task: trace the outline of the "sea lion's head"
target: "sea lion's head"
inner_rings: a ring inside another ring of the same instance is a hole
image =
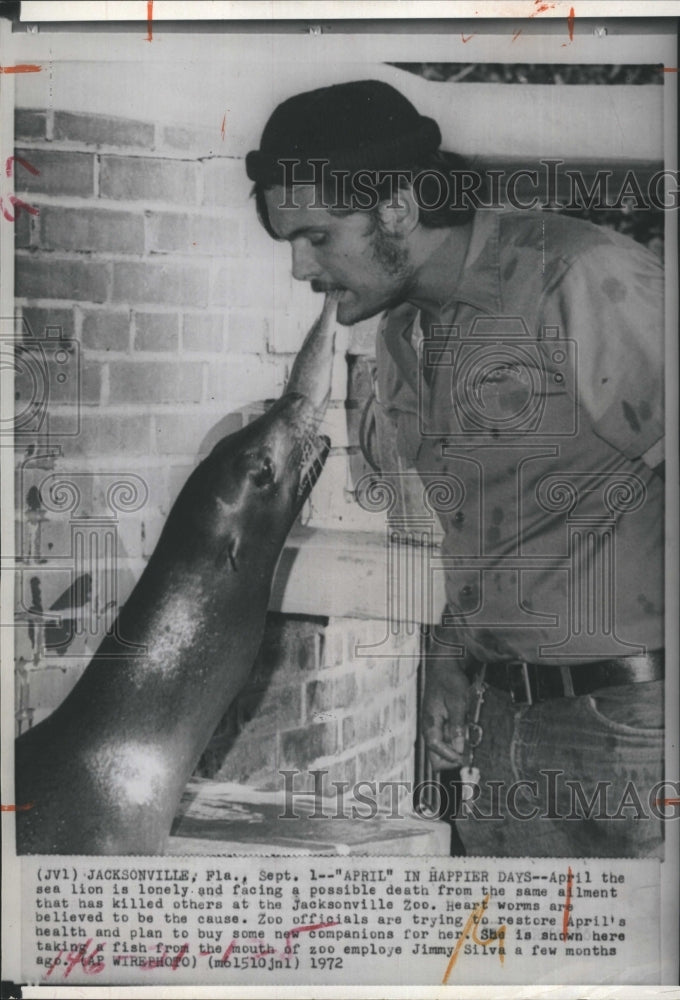
[[[233,455],[231,463],[231,476],[223,484],[227,492],[233,493],[235,484],[241,479],[243,500],[247,497],[254,503],[268,504],[280,514],[286,514],[290,526],[316,483],[323,468],[330,446],[329,438],[316,433],[318,418],[308,399],[301,394],[287,393],[272,405],[268,411],[237,434],[226,439],[214,450],[219,453],[228,449]]]
[[[180,545],[194,533],[187,526],[192,525],[202,535],[200,549],[214,553],[222,565],[228,562],[235,570],[247,550],[250,558],[276,558],[294,521],[320,475],[330,447],[329,439],[316,433],[318,416],[309,400],[301,394],[288,393],[275,402],[264,414],[239,431],[224,438],[194,472],[185,486],[170,516],[167,529],[172,531]]]

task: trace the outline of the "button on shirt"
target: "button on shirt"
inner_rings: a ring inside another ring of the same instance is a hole
[[[438,317],[424,316],[408,302],[384,315],[377,342],[379,404],[396,428],[397,449],[405,466],[416,467],[425,484],[442,479],[455,486],[456,503],[440,515],[445,532],[442,553],[448,607],[445,619],[469,653],[481,660],[518,659],[534,662],[564,663],[637,654],[663,645],[663,483],[649,468],[660,460],[663,435],[663,273],[657,258],[642,246],[607,229],[550,213],[478,211],[461,275],[449,273],[455,229],[425,265],[450,294]]]

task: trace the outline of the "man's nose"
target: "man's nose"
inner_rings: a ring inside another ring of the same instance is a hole
[[[319,276],[319,270],[312,247],[308,243],[306,246],[301,243],[293,243],[291,246],[292,260],[292,275],[296,280],[307,281]]]

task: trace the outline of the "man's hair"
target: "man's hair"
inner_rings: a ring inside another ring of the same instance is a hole
[[[390,170],[339,172],[330,167],[322,172],[322,178],[315,185],[319,193],[319,203],[332,214],[343,216],[355,211],[376,212],[378,204],[398,197],[399,191],[410,185],[419,210],[419,222],[426,228],[460,227],[470,221],[475,211],[475,199],[466,194],[474,189],[477,199],[484,186],[484,176],[472,169],[464,157],[454,152],[435,150],[419,158],[417,162]],[[256,182],[251,190],[260,222],[272,238],[279,239],[271,226],[264,193],[279,185],[286,189],[286,205],[295,206],[295,184],[313,183],[314,171],[309,172],[309,165],[302,163],[301,170],[303,179],[291,183],[294,169],[288,173],[282,169],[277,180],[269,183]]]

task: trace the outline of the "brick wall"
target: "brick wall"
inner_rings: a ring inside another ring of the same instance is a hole
[[[288,249],[272,242],[257,223],[242,160],[219,155],[219,135],[90,115],[21,110],[16,115],[16,155],[31,165],[32,171],[15,161],[16,193],[40,213],[19,212],[16,225],[16,297],[33,336],[42,337],[47,326],[57,326],[80,344],[81,387],[51,385],[50,424],[55,442],[64,446],[60,466],[143,468],[152,497],[144,538],[131,539],[122,557],[140,563],[161,528],[151,509],[166,513],[187,472],[220,433],[214,429],[230,413],[229,431],[249,404],[279,395],[304,335],[322,302],[290,278]],[[344,349],[372,350],[364,328],[355,332],[340,331],[332,401],[326,424],[335,446],[307,516],[318,525],[376,528],[375,520],[359,509],[347,491],[346,368],[343,362]],[[72,418],[77,394],[81,431],[65,445],[59,435]]]
[[[291,279],[288,247],[275,245],[257,223],[242,160],[220,154],[220,135],[101,116],[23,109],[16,113],[15,192],[39,214],[20,210],[16,222],[16,302],[27,349],[16,377],[17,413],[28,413],[37,390],[30,365],[47,365],[50,397],[39,432],[17,436],[17,549],[24,568],[16,575],[22,625],[17,631],[17,695],[23,726],[47,716],[77,680],[152,552],[171,504],[193,466],[223,435],[240,427],[265,399],[280,394],[297,350],[322,301]],[[384,626],[336,619],[282,622],[272,618],[252,682],[224,722],[202,764],[203,772],[271,787],[279,767],[329,763],[331,777],[407,777],[413,750],[414,663],[393,644],[386,659],[357,659],[354,639]],[[355,361],[373,352],[373,322],[339,332],[332,399],[324,426],[334,446],[303,517],[313,527],[381,531],[383,524],[353,501],[352,478],[366,471],[357,449],[357,397],[367,393],[366,368]],[[35,626],[35,615],[57,604],[66,609],[59,628]],[[91,576],[90,597],[67,592],[78,574]],[[64,363],[59,362],[60,334],[67,340]],[[67,610],[85,600],[85,610]]]
[[[265,790],[280,790],[284,782],[278,771],[292,768],[304,772],[293,782],[296,789],[312,788],[313,780],[307,772],[311,769],[326,769],[329,794],[331,782],[413,780],[415,729],[416,672],[419,650],[419,630],[386,636],[386,622],[269,614],[264,640],[249,683],[223,719],[202,759],[198,772],[204,776],[244,782]],[[380,657],[364,657],[361,647],[379,644]]]

